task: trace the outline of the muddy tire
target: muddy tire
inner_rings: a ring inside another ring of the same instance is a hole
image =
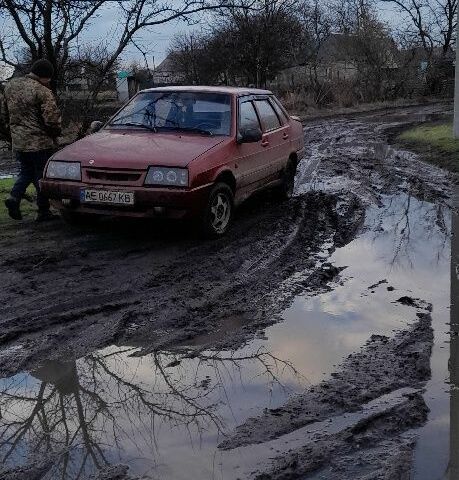
[[[217,183],[211,190],[207,204],[201,220],[201,233],[207,238],[217,238],[223,236],[229,228],[232,220],[234,208],[234,195],[232,189],[225,183]]]
[[[297,164],[294,159],[290,159],[287,164],[282,174],[282,182],[278,189],[279,199],[282,201],[290,199],[293,195],[295,178],[297,168]]]

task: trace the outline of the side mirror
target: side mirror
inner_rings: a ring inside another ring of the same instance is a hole
[[[103,122],[99,121],[94,121],[90,124],[89,133],[92,134],[98,132],[103,126],[104,125]]]
[[[258,142],[262,140],[262,131],[257,127],[248,127],[239,130],[238,139],[238,143],[242,144],[243,143],[254,143]]]
[[[300,122],[301,122],[301,121],[300,117],[293,115],[291,115],[290,118],[295,121]]]

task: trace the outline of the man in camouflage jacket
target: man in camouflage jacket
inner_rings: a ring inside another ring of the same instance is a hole
[[[43,176],[44,169],[47,161],[57,146],[57,138],[61,133],[61,115],[49,86],[54,70],[52,64],[46,60],[38,60],[32,66],[31,72],[24,77],[11,79],[5,87],[4,92],[0,97],[0,132],[5,138],[9,134],[16,157],[20,164],[20,172],[18,178],[13,187],[9,198],[5,201],[10,217],[17,220],[21,220],[20,202],[24,196],[29,185],[33,183],[37,192],[38,215],[37,220],[41,221],[53,218],[48,199],[40,193],[39,181]]]

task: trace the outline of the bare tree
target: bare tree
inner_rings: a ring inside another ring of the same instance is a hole
[[[346,34],[353,34],[361,28],[365,19],[373,15],[374,13],[374,0],[331,0],[329,4],[330,13],[333,19],[334,30]]]
[[[53,65],[57,73],[61,72],[69,59],[72,46],[85,30],[90,22],[100,10],[106,0],[97,0],[93,2],[86,2],[82,0],[67,0],[59,3],[53,0],[0,0],[0,17],[3,21],[3,27],[0,39],[0,58],[9,65],[16,66],[24,54],[24,50],[31,61],[46,57]]]
[[[444,56],[451,50],[454,44],[455,40],[458,0],[380,0],[381,2],[391,4],[397,7],[400,13],[405,17],[406,21],[403,27],[404,35],[410,37],[413,43],[417,43],[421,45],[431,58],[435,48],[440,47]]]
[[[145,54],[138,37],[144,31],[175,20],[191,21],[193,15],[202,12],[215,10],[230,5],[226,0],[168,0],[164,1],[154,0],[63,0],[0,0],[0,20],[3,24],[0,34],[0,59],[11,66],[17,66],[24,54],[32,61],[41,58],[49,58],[57,73],[57,84],[65,82],[65,71],[69,61],[78,54],[78,50],[85,44],[84,35],[88,27],[103,11],[104,6],[116,9],[118,23],[110,40],[99,45],[97,54],[103,53],[103,60],[99,63],[97,80],[92,84],[92,89],[85,108],[91,108],[118,60],[130,44]],[[86,130],[88,122],[83,122],[82,131]]]
[[[208,52],[211,48],[212,39],[207,37],[203,34],[195,32],[180,34],[175,36],[172,41],[169,50],[169,57],[173,63],[176,70],[183,79],[185,83],[196,84],[210,84],[215,82],[206,80],[214,73],[207,68],[207,61],[210,56]]]
[[[305,47],[303,32],[298,13],[298,6],[296,0],[281,1],[277,0],[258,0],[247,5],[229,8],[225,14],[215,17],[209,33],[203,34],[193,34],[176,38],[171,46],[171,53],[176,63],[193,83],[198,83],[205,79],[221,83],[254,84],[260,87],[266,86],[268,80],[273,79],[280,70],[296,62],[296,58]]]
[[[305,51],[306,55],[305,62],[307,67],[305,73],[305,78],[302,79],[305,88],[312,91],[314,98],[314,103],[321,104],[323,99],[327,97],[329,90],[329,86],[325,85],[321,78],[320,72],[321,64],[320,52],[325,44],[329,39],[333,29],[333,20],[329,6],[318,0],[311,0],[313,1],[303,3],[300,9],[300,15],[302,26],[308,39]]]

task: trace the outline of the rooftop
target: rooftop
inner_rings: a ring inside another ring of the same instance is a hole
[[[217,86],[171,86],[169,87],[160,87],[143,90],[144,91],[187,92],[198,92],[221,93],[229,94],[234,95],[268,95],[272,94],[272,91],[253,88],[239,87]]]

